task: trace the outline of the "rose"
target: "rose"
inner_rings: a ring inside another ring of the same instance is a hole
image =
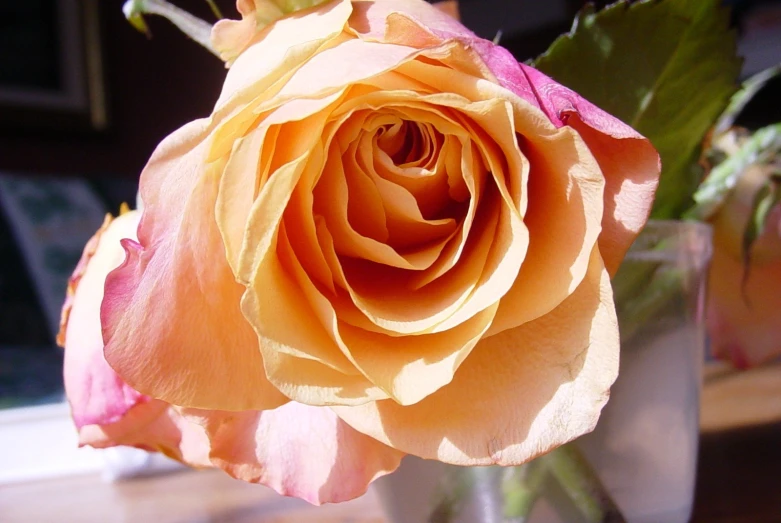
[[[736,367],[745,368],[763,363],[781,354],[781,207],[777,206],[768,215],[763,232],[751,246],[747,266],[743,254],[743,235],[751,217],[755,198],[773,172],[773,166],[752,165],[741,175],[736,186],[711,221],[714,228],[714,248],[708,283],[707,323],[710,336],[712,352],[718,357],[731,360]]]
[[[109,272],[121,264],[125,255],[120,239],[135,240],[140,213],[132,210],[113,220],[109,217],[88,244],[70,282],[57,342],[65,347],[64,377],[65,387],[81,444],[101,448],[119,445],[127,445],[162,453],[195,467],[219,467],[235,477],[264,483],[282,494],[300,497],[314,503],[349,500],[363,493],[371,480],[397,468],[402,454],[350,428],[328,409],[312,407],[291,402],[272,411],[239,413],[201,412],[194,409],[182,409],[141,394],[127,385],[108,365],[104,359],[99,312],[105,279]],[[236,441],[229,433],[207,432],[216,423],[222,431],[234,426],[251,437]],[[332,479],[334,463],[338,460],[338,474]]]
[[[318,478],[330,489],[294,486],[285,492],[315,501],[336,500],[334,483],[350,484],[339,493],[359,494],[371,478],[392,468],[399,451],[462,465],[519,464],[593,429],[617,372],[618,336],[609,277],[647,218],[658,177],[658,157],[647,139],[530,67],[518,64],[507,51],[473,35],[460,24],[419,0],[333,1],[281,19],[255,33],[253,23],[223,22],[214,29],[218,47],[235,57],[211,118],[188,124],[160,144],[141,176],[141,193],[145,206],[136,241],[122,241],[128,259],[107,277],[101,311],[105,359],[131,388],[168,405],[175,421],[193,425],[212,462],[241,478],[269,483],[260,473],[270,466],[286,472],[289,480],[304,481],[299,459],[276,463],[266,437],[288,427],[290,439],[305,432],[335,452],[307,457],[331,474]],[[346,460],[359,458],[380,463],[358,477]],[[306,421],[317,415],[338,428],[326,431]],[[285,408],[299,428],[284,425]]]

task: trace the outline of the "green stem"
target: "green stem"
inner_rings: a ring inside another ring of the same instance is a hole
[[[224,18],[222,13],[221,11],[214,1],[215,0],[206,0],[206,1],[215,17],[219,20],[220,19]]]
[[[634,297],[628,297],[621,301],[616,301],[619,320],[622,346],[626,345],[639,331],[645,325],[670,303],[670,301],[680,294],[683,275],[680,269],[673,267],[660,267],[655,267],[653,274],[648,274],[649,278],[644,284],[634,288],[635,292]]]
[[[525,523],[527,520],[536,501],[541,497],[544,481],[548,474],[547,469],[541,461],[536,460],[522,466],[516,467],[508,467],[502,471],[501,486],[504,502],[504,517],[508,519],[513,523]]]
[[[164,0],[127,0],[123,6],[123,11],[127,19],[137,28],[147,33],[149,32],[143,19],[144,14],[156,15],[167,19],[189,37],[213,54],[219,57],[219,53],[213,47],[211,41],[211,24]]]
[[[625,523],[623,516],[596,474],[574,444],[567,444],[520,467],[470,467],[456,468],[439,487],[435,502],[426,520],[427,523],[453,523],[457,521],[502,521],[506,523],[527,523],[536,502],[545,497],[558,510],[569,513],[568,521],[578,520],[587,523]]]
[[[609,494],[592,468],[574,444],[567,444],[538,459],[544,460],[545,465],[587,523],[625,523],[625,519]]]
[[[457,517],[470,490],[473,486],[474,480],[469,468],[465,467],[461,469],[457,469],[456,473],[441,485],[437,494],[437,501],[429,514],[426,523],[452,523]]]

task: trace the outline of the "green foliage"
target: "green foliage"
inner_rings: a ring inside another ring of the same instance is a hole
[[[555,41],[547,52],[536,60],[535,67],[577,92],[593,103],[627,123],[651,140],[661,155],[663,170],[652,218],[675,219],[692,204],[692,195],[703,176],[703,170],[698,164],[702,142],[736,91],[741,62],[737,55],[735,33],[729,29],[729,12],[716,0],[645,0],[631,4],[621,1],[599,12],[588,6],[577,17],[571,31]]]
[[[695,205],[685,216],[691,219],[706,220],[715,213],[735,186],[744,170],[751,165],[757,163],[764,163],[781,151],[781,122],[759,129],[747,140],[741,145],[739,149],[713,168],[708,177],[698,189],[694,195]]]

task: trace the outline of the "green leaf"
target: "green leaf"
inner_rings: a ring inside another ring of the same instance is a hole
[[[743,283],[744,288],[748,280],[751,264],[751,250],[755,242],[763,233],[769,216],[771,212],[781,201],[781,187],[778,174],[774,174],[769,177],[767,181],[755,196],[752,205],[751,215],[744,231],[742,245],[742,255],[744,264]]]
[[[729,26],[729,12],[716,0],[646,0],[631,4],[621,1],[599,12],[587,7],[577,17],[571,31],[555,41],[546,53],[536,60],[535,66],[559,82],[571,88],[593,103],[627,123],[650,139],[661,155],[663,169],[652,218],[675,219],[690,205],[692,196],[704,173],[698,163],[703,139],[722,113],[736,90],[741,61],[736,54],[736,38]]]

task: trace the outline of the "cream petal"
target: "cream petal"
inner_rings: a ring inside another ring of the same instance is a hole
[[[337,0],[322,4],[315,9],[292,14],[272,24],[262,32],[256,35],[251,43],[238,57],[230,68],[214,112],[229,111],[234,107],[244,105],[256,99],[260,93],[267,89],[281,78],[287,77],[312,58],[319,49],[341,35],[352,10],[351,0]]]

